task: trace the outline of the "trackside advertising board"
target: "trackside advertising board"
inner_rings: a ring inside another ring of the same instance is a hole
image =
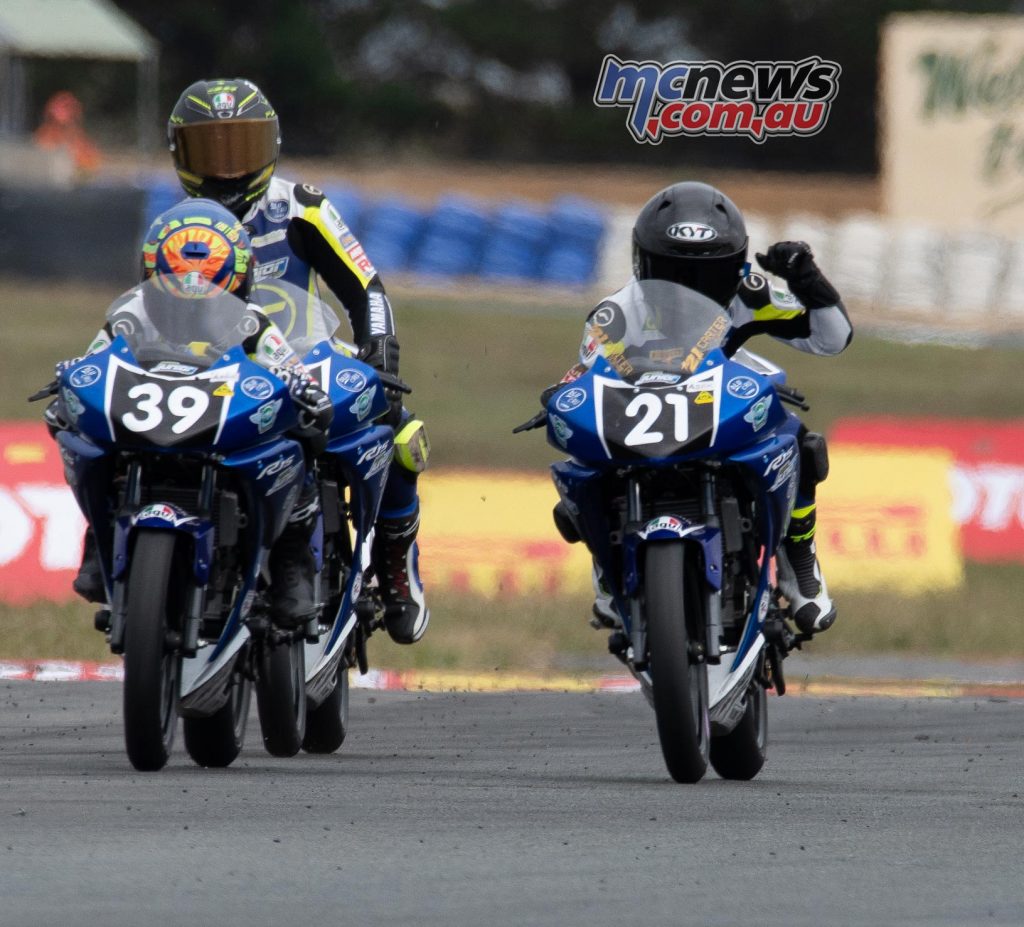
[[[907,14],[889,17],[883,29],[881,56],[881,156],[884,204],[890,216],[901,221],[930,223],[945,230],[976,227],[1017,235],[1024,220],[1024,26],[1024,17],[962,14]]]
[[[1024,562],[1024,421],[1008,421],[874,418],[857,418],[838,421],[828,435],[834,449],[849,443],[874,450],[895,449],[915,454],[937,451],[948,453],[952,458],[947,476],[952,518],[957,526],[964,555],[967,559],[984,562]]]
[[[819,492],[819,548],[830,586],[840,590],[893,582],[906,593],[953,586],[961,581],[962,571],[949,475],[955,457],[949,450],[841,445],[832,441],[832,473]],[[557,496],[546,472],[438,470],[426,473],[420,483],[423,517],[420,538],[422,571],[428,587],[491,597],[529,595],[590,595],[590,558],[582,545],[568,545],[559,537],[550,515]],[[0,423],[0,601],[19,604],[35,600],[63,601],[74,598],[70,585],[80,560],[84,521],[64,480],[59,454],[42,425],[31,423]]]

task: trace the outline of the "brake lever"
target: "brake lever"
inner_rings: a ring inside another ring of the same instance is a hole
[[[413,389],[397,376],[377,369],[377,374],[382,384],[386,387],[400,392],[406,394],[412,394]]]
[[[57,394],[59,390],[59,381],[55,379],[27,398],[27,402],[35,402]]]
[[[777,385],[776,389],[781,401],[794,405],[804,411],[810,411],[810,406],[806,402],[806,398],[802,393],[795,389],[782,385]]]
[[[513,429],[512,433],[516,434],[542,427],[546,424],[547,414],[546,410],[542,409],[527,421],[517,426]]]

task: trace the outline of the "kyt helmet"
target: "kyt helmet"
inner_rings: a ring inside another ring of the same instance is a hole
[[[190,299],[209,298],[227,291],[246,301],[251,287],[253,269],[252,248],[248,234],[236,217],[223,206],[209,199],[187,199],[158,216],[147,232],[142,251],[142,280],[152,279],[156,287],[175,296]]]
[[[275,168],[280,149],[280,134],[277,114],[264,95],[254,83],[244,79],[198,81],[186,88],[175,105],[168,122],[168,143],[181,184],[190,196],[215,199],[241,217],[251,202],[266,191]]]
[[[703,294],[725,308],[737,292],[746,260],[748,239],[742,214],[729,198],[712,186],[697,182],[681,182],[665,188],[649,200],[638,215],[633,231],[633,269],[637,279],[662,279],[680,283]]]

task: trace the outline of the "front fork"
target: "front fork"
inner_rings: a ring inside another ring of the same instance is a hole
[[[703,581],[706,626],[705,631],[706,648],[700,641],[692,641],[694,654],[699,662],[718,664],[721,659],[721,601],[719,591],[711,586],[707,581]],[[634,665],[639,669],[646,669],[646,624],[640,602],[640,589],[629,600],[631,623],[630,645],[632,649]],[[720,531],[721,525],[715,507],[715,488],[714,475],[710,470],[701,473],[701,518],[704,525],[715,531]],[[643,518],[643,503],[639,481],[632,478],[627,482],[626,507],[627,524],[640,524]]]

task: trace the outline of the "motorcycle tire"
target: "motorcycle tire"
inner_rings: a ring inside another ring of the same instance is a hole
[[[229,696],[225,704],[212,715],[204,718],[185,718],[183,722],[185,747],[189,755],[198,766],[209,768],[223,768],[229,766],[238,756],[244,744],[245,733],[250,707],[252,687],[251,681],[243,673],[237,672],[232,676]]]
[[[127,583],[123,698],[126,752],[132,765],[139,771],[157,771],[167,763],[172,749],[178,718],[177,706],[180,682],[181,656],[168,646],[168,631],[181,625],[173,617],[179,601],[172,578],[176,533],[142,529],[137,532]]]
[[[326,699],[317,708],[307,711],[306,730],[301,746],[306,752],[316,754],[329,754],[339,749],[347,736],[349,713],[349,666],[338,666],[335,684]]]
[[[653,702],[662,752],[669,772],[674,780],[681,783],[696,783],[706,774],[709,756],[710,728],[708,713],[708,689],[706,664],[693,658],[690,642],[697,639],[696,629],[704,619],[699,597],[699,580],[695,571],[687,562],[687,552],[683,544],[676,542],[652,542],[647,546],[644,578],[645,608]]]
[[[273,643],[264,640],[259,650],[256,689],[258,711],[265,749],[273,756],[288,757],[296,755],[301,748],[306,729],[307,711],[305,688],[305,642],[300,638]]]
[[[710,763],[715,770],[723,779],[742,780],[754,779],[763,766],[766,758],[767,742],[767,694],[765,689],[758,681],[753,681],[747,693],[745,712],[736,727],[730,733],[712,738],[710,748]]]

